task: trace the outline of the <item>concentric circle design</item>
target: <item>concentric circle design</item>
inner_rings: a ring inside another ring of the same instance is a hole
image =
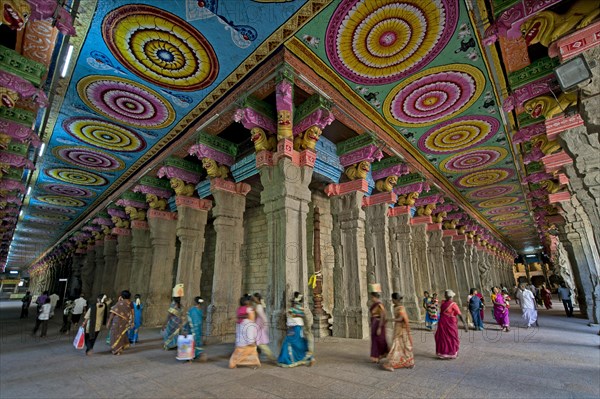
[[[89,198],[97,195],[93,192],[84,188],[66,185],[50,183],[48,184],[44,184],[40,186],[41,189],[47,192],[59,195],[63,195],[67,196]]]
[[[509,226],[526,225],[528,221],[526,220],[528,219],[512,219],[514,220],[509,220],[498,222],[497,225],[502,226]]]
[[[84,147],[68,146],[59,146],[54,148],[52,152],[57,158],[75,166],[103,171],[116,171],[121,170],[126,166],[123,162],[115,157],[105,152],[98,150]]]
[[[456,180],[455,183],[458,187],[467,188],[485,186],[501,182],[512,176],[514,172],[512,170],[504,168],[497,168],[493,169],[489,169],[473,172],[462,177]]]
[[[467,197],[471,199],[476,200],[491,198],[511,194],[517,190],[519,186],[512,184],[507,184],[503,185],[495,185],[492,187],[488,187],[475,190],[468,193]]]
[[[451,154],[477,146],[488,140],[495,135],[501,125],[498,120],[492,117],[486,116],[464,116],[449,121],[443,122],[425,133],[418,141],[418,146],[422,151],[432,154]]]
[[[78,199],[65,196],[55,195],[44,195],[40,196],[36,196],[35,198],[40,201],[55,205],[71,207],[80,207],[85,205],[84,201]]]
[[[495,222],[496,222],[508,220],[512,220],[514,219],[527,217],[529,215],[525,212],[514,212],[510,213],[502,214],[492,217],[491,220]]]
[[[217,57],[211,45],[203,35],[181,18],[157,8],[140,4],[132,4],[120,7],[109,13],[104,20],[102,26],[102,35],[109,49],[119,62],[136,75],[159,86],[180,91],[196,91],[207,87],[213,83],[217,76],[219,69]]]
[[[329,60],[334,69],[344,77],[356,83],[368,85],[380,85],[397,81],[421,69],[435,58],[446,45],[452,36],[458,19],[458,2],[454,0],[432,0],[428,1],[416,0],[382,0],[378,1],[366,0],[351,0],[342,2],[334,12],[327,28],[325,48]]]
[[[120,123],[139,128],[152,129],[158,129],[168,126],[174,121],[175,113],[170,103],[155,91],[127,79],[116,77],[107,78],[102,76],[91,75],[81,79],[77,85],[77,90],[83,102],[96,112]]]
[[[73,209],[62,207],[54,207],[43,205],[35,205],[34,208],[36,210],[45,212],[56,213],[72,214],[77,213],[77,211]]]
[[[87,144],[100,148],[112,151],[127,152],[134,152],[141,151],[146,148],[146,143],[143,138],[136,133],[123,127],[104,120],[92,118],[75,118],[66,119],[63,123],[63,127],[65,131],[75,138]]]
[[[512,204],[518,201],[519,201],[519,197],[502,197],[498,198],[495,198],[484,201],[478,204],[478,207],[483,208],[491,208],[504,206]]]
[[[501,147],[480,147],[476,149],[464,151],[441,162],[439,167],[441,171],[448,173],[464,173],[492,166],[502,160],[508,155],[508,151]]]
[[[511,206],[507,206],[498,208],[494,208],[484,212],[482,212],[486,215],[490,216],[521,211],[525,210],[525,206],[521,205],[509,205]]]
[[[61,221],[68,221],[72,219],[71,217],[63,215],[51,214],[33,214],[32,217],[50,220]]]
[[[44,171],[48,176],[64,182],[78,185],[91,186],[101,186],[105,185],[109,182],[103,177],[93,173],[76,169],[66,168],[54,168]]]
[[[391,90],[384,102],[383,107],[384,114],[388,121],[399,126],[425,126],[437,122],[441,122],[452,118],[471,106],[481,95],[485,86],[485,79],[483,73],[478,69],[472,66],[463,64],[451,64],[427,69],[410,77]]]

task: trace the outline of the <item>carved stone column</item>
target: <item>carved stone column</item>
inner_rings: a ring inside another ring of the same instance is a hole
[[[367,181],[361,179],[338,185],[337,195],[333,196],[331,200],[331,207],[333,220],[332,243],[335,255],[334,280],[333,336],[351,338],[365,338],[369,336],[368,312],[367,305],[368,296],[367,289],[365,235],[365,214],[362,208],[363,195],[368,189]]]
[[[152,264],[150,274],[150,280],[148,286],[148,291],[144,317],[146,326],[158,326],[164,324],[167,310],[170,304],[173,285],[173,270],[174,260],[176,253],[176,235],[175,231],[177,223],[177,214],[175,213],[150,209],[147,214],[148,224],[150,228],[150,234],[152,245]]]
[[[412,246],[412,231],[410,211],[410,207],[406,206],[398,206],[390,209],[390,217],[388,222],[389,228],[392,274],[392,284],[393,290],[402,294],[404,298],[403,303],[410,319],[416,322],[421,320],[423,316],[421,314],[420,296],[423,292],[418,292],[417,286],[415,282],[414,269],[411,250]]]
[[[461,302],[462,298],[466,298],[465,293],[469,292],[470,288],[478,287],[473,284],[473,279],[471,269],[472,246],[466,244],[466,236],[458,234],[448,238],[452,238],[451,244],[454,250],[454,260],[457,284],[460,290]],[[445,244],[449,241],[448,239]]]
[[[115,288],[118,294],[124,290],[130,290],[130,277],[132,265],[132,252],[131,241],[132,241],[130,229],[120,228],[114,228],[113,232],[117,237],[117,266],[115,276]]]
[[[130,276],[130,284],[132,295],[140,294],[144,303],[148,294],[151,269],[152,271],[152,243],[150,235],[150,230],[147,222],[140,220],[131,220],[131,230],[132,266]]]
[[[308,279],[306,227],[306,222],[311,200],[311,193],[308,187],[312,177],[315,154],[303,152],[304,160],[307,155],[311,156],[312,162],[303,162],[297,163],[287,157],[280,158],[275,165],[263,164],[259,168],[263,190],[261,194],[261,200],[267,221],[267,232],[268,258],[267,279],[269,286],[267,292],[268,304],[271,308],[271,336],[274,348],[279,345],[285,334],[285,312],[294,291],[298,291],[308,298]],[[281,141],[276,157],[283,153],[281,145],[289,145],[290,141]]]
[[[214,219],[213,224],[216,234],[216,240],[214,271],[211,299],[211,304],[208,309],[207,334],[222,341],[231,342],[235,337],[235,328],[236,312],[242,292],[242,270],[241,253],[244,240],[244,233],[243,218],[246,200],[245,196],[250,190],[250,185],[243,183],[235,183],[219,179],[211,179],[211,189],[215,202],[212,212]]]
[[[392,266],[390,246],[389,227],[388,215],[389,205],[395,203],[397,199],[397,195],[391,192],[377,194],[364,198],[365,224],[366,231],[365,238],[365,245],[367,253],[367,274],[374,276],[375,282],[381,284],[382,289],[381,296],[388,312],[392,312],[392,307],[391,296],[393,288],[392,275]]]
[[[429,253],[428,248],[428,237],[426,229],[428,224],[431,223],[431,217],[424,216],[426,217],[416,217],[411,220],[412,228],[411,254],[414,273],[415,285],[417,286],[419,295],[422,295],[424,291],[433,292],[430,274],[428,257]]]
[[[466,288],[463,283],[463,281],[458,281],[457,270],[457,262],[455,250],[453,243],[453,239],[456,235],[456,230],[442,230],[443,252],[443,260],[444,262],[446,282],[447,288],[454,290],[457,295],[454,300],[461,308],[463,304],[462,299],[465,295]],[[464,259],[464,252],[462,255]]]
[[[104,238],[104,261],[105,269],[102,280],[102,292],[110,298],[116,299],[116,290],[114,286],[117,260],[117,254],[116,250],[117,244],[117,240],[115,236],[109,235]]]
[[[175,201],[178,213],[177,230],[177,235],[181,243],[178,261],[178,265],[176,283],[183,283],[186,291],[186,296],[181,300],[184,307],[188,309],[195,304],[193,302],[194,297],[200,295],[201,265],[205,242],[204,235],[208,213],[212,206],[212,201],[182,196],[177,196]]]
[[[81,292],[88,296],[91,294],[92,289],[93,279],[95,268],[95,253],[93,245],[92,248],[88,247],[86,254],[84,256],[81,268]]]
[[[440,300],[443,296],[443,294],[447,288],[446,273],[444,261],[444,244],[442,240],[442,232],[441,223],[432,223],[427,225],[427,229],[428,243],[427,247],[428,255],[428,262],[431,285],[431,290],[439,294]]]
[[[88,299],[98,295],[102,293],[102,288],[103,274],[105,273],[104,252],[104,239],[102,238],[101,240],[97,240],[95,244],[94,254],[96,266],[95,269],[93,283],[91,290],[89,293],[84,292],[84,293]]]

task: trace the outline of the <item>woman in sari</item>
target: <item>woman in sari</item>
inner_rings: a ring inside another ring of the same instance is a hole
[[[141,302],[141,298],[140,294],[136,294],[133,306],[134,316],[133,325],[129,332],[129,342],[133,344],[140,342],[138,336],[139,329],[142,323],[142,314],[143,306]]]
[[[271,361],[276,361],[276,359],[269,347],[269,332],[268,319],[266,315],[265,308],[265,304],[260,293],[255,293],[252,298],[254,303],[254,307],[256,312],[257,340],[256,341],[259,350],[263,354]]]
[[[177,341],[184,323],[183,318],[184,312],[181,305],[181,297],[174,297],[168,310],[168,314],[166,324],[163,335],[163,346],[164,350],[177,349]]]
[[[235,349],[230,358],[229,363],[229,368],[235,368],[240,365],[249,366],[260,367],[261,365],[258,355],[256,343],[257,331],[255,320],[257,315],[251,305],[252,300],[249,295],[245,295],[240,300],[240,306],[237,311],[236,336]]]
[[[401,305],[403,297],[396,293],[392,293],[392,301],[394,305],[394,332],[392,346],[386,360],[381,366],[388,371],[393,371],[398,368],[414,368],[413,344],[410,332],[409,321],[404,306]]]
[[[279,366],[288,368],[303,365],[311,366],[315,361],[314,357],[308,346],[308,342],[305,336],[304,330],[305,320],[305,315],[303,301],[303,296],[298,292],[294,292],[294,296],[292,300],[292,305],[288,310],[286,320],[287,330],[287,334],[283,342],[280,354],[277,361]]]
[[[459,349],[460,342],[458,332],[458,327],[457,318],[460,319],[464,326],[464,330],[468,333],[468,328],[458,306],[453,300],[455,293],[451,290],[445,290],[445,296],[446,300],[442,302],[440,309],[440,316],[437,331],[435,332],[436,354],[441,359],[453,359],[457,358]]]
[[[128,332],[131,327],[133,318],[133,313],[130,300],[131,295],[129,291],[123,290],[117,303],[111,308],[109,318],[107,323],[107,327],[110,331],[110,342],[111,350],[114,355],[120,355],[124,349],[129,348]]]
[[[370,358],[373,363],[377,363],[388,354],[389,350],[386,338],[386,311],[384,306],[380,299],[380,294],[377,292],[372,292],[371,297],[372,303],[369,310],[370,316],[371,348],[371,353]]]
[[[543,283],[541,289],[541,295],[546,309],[552,309],[552,295],[550,289],[547,288],[545,283]]]
[[[494,317],[504,332],[508,332],[510,323],[509,318],[509,313],[507,305],[503,296],[498,287],[493,287],[493,311]]]
[[[202,338],[203,312],[202,308],[203,300],[200,296],[196,296],[194,300],[194,305],[188,312],[187,318],[189,329],[194,338],[194,347],[195,353],[194,359],[199,359],[202,361],[206,361],[206,355],[204,352]]]

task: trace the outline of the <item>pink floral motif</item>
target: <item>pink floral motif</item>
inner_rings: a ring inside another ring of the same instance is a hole
[[[33,142],[35,136],[36,142],[39,142],[39,138],[34,134],[33,130],[19,123],[0,118],[0,133],[6,134],[16,141],[23,143],[29,140]]]
[[[131,206],[132,207],[139,209],[146,209],[148,208],[148,204],[146,202],[142,202],[129,199],[120,199],[116,201],[116,205],[123,207]]]
[[[0,151],[0,163],[4,163],[17,168],[24,168],[32,170],[36,169],[35,168],[33,162],[27,158],[20,155],[10,153],[6,152]]]
[[[379,160],[383,158],[383,154],[378,146],[372,145],[368,145],[357,150],[344,154],[339,157],[340,164],[345,167],[352,165],[359,162],[364,161],[372,162],[375,160]]]
[[[132,191],[138,193],[149,194],[153,194],[160,198],[168,199],[172,195],[171,190],[164,189],[156,187],[148,186],[140,184],[139,184],[134,187]]]
[[[269,118],[264,115],[257,112],[253,109],[249,107],[245,108],[241,108],[236,110],[234,114],[234,121],[241,123],[245,128],[250,130],[255,127],[258,127],[274,135],[277,131],[277,126],[275,121]]]
[[[430,187],[428,182],[416,182],[418,183],[414,183],[407,185],[394,187],[393,192],[397,194],[398,195],[405,195],[414,192],[421,193],[422,191],[426,191],[426,192],[430,191]]]
[[[64,8],[60,6],[56,0],[27,0],[31,7],[31,11],[30,20],[42,20],[51,19],[56,20],[56,26],[59,31],[66,35],[74,36],[76,33],[73,23],[73,19],[70,13]]]
[[[536,124],[525,127],[520,130],[513,136],[512,140],[514,144],[520,144],[524,142],[530,141],[531,139],[540,135],[546,133],[546,127],[543,122],[541,122]]]
[[[205,145],[201,144],[196,144],[191,146],[188,152],[191,155],[195,155],[199,159],[208,158],[212,159],[221,164],[229,166],[233,165],[234,161],[233,157],[220,151],[215,150]]]
[[[122,219],[128,219],[128,216],[124,210],[119,208],[108,208],[107,211],[109,215],[114,217],[118,217]]]
[[[14,91],[18,93],[22,99],[25,98],[34,98],[35,103],[42,107],[46,107],[48,104],[48,99],[46,95],[42,90],[37,88],[30,82],[18,76],[5,71],[0,70],[0,86],[1,86]]]
[[[182,180],[186,183],[196,184],[200,181],[201,175],[184,169],[178,168],[174,166],[162,166],[157,173],[157,177],[161,178],[165,177],[170,179],[173,178],[178,178]]]
[[[409,167],[405,164],[399,164],[393,166],[376,171],[372,172],[372,178],[375,180],[383,179],[393,175],[397,176],[401,176],[409,173]]]
[[[552,179],[554,177],[553,176],[547,173],[543,172],[537,172],[539,173],[534,173],[523,178],[523,182],[528,183],[537,183],[544,180]]]
[[[419,197],[415,202],[415,206],[422,206],[431,204],[444,203],[444,194],[440,193],[441,194],[437,194],[424,197]]]
[[[533,146],[533,147],[530,152],[524,155],[523,158],[523,163],[527,165],[528,164],[532,162],[538,161],[544,157],[545,155],[541,149],[537,146]]]
[[[318,126],[322,130],[329,125],[335,120],[335,116],[330,111],[322,109],[318,109],[312,113],[305,118],[300,121],[293,126],[293,133],[295,137],[305,131],[312,126]]]
[[[558,88],[555,75],[551,74],[517,89],[504,100],[503,107],[504,111],[509,112],[516,108],[522,107],[523,103],[528,100],[547,93],[551,90]]]

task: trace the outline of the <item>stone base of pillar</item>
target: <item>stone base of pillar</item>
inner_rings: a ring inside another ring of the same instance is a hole
[[[323,311],[320,313],[315,313],[313,317],[313,325],[312,329],[315,338],[319,338],[329,336],[331,336],[332,332],[331,327],[329,320],[332,316]]]
[[[421,321],[423,316],[421,316],[421,309],[418,305],[418,301],[416,297],[410,298],[403,298],[402,302],[408,315],[409,321],[416,322]]]
[[[225,306],[221,306],[209,305],[206,326],[207,343],[224,343],[235,342],[236,330],[235,330],[237,315],[237,305]]]
[[[368,315],[364,313],[362,308],[349,308],[341,311],[334,311],[333,336],[347,338],[353,338],[362,339],[370,337],[368,319]]]

